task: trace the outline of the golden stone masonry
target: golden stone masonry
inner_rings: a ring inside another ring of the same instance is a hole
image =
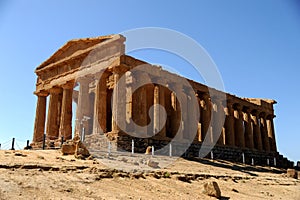
[[[33,140],[31,146],[36,149],[41,148],[45,133],[46,137],[46,148],[60,148],[62,136],[64,141],[72,139],[75,135],[79,135],[87,140],[102,135],[116,143],[117,147],[122,144],[121,140],[127,137],[134,138],[126,135],[126,131],[145,132],[148,138],[144,140],[146,144],[142,148],[146,149],[148,145],[159,144],[160,141],[170,141],[176,134],[181,126],[182,141],[192,136],[190,127],[182,123],[183,119],[187,121],[195,116],[195,110],[191,105],[191,95],[196,98],[199,111],[199,116],[195,122],[196,129],[195,138],[193,138],[193,145],[200,145],[208,133],[210,140],[217,143],[216,148],[239,152],[243,151],[251,155],[265,158],[269,158],[273,163],[273,158],[277,158],[277,166],[284,158],[277,152],[273,120],[275,116],[273,106],[277,102],[273,100],[252,98],[242,98],[226,93],[226,101],[220,101],[212,97],[207,86],[171,73],[159,67],[134,58],[125,54],[125,38],[121,35],[109,35],[100,37],[72,40],[68,42],[59,49],[48,59],[36,68],[37,80],[35,94],[37,98],[37,102]],[[131,94],[131,84],[142,79],[153,83],[139,88]],[[166,121],[162,122],[163,117],[160,109],[154,109],[152,113],[148,111],[155,103],[160,105],[166,110]],[[177,88],[184,96],[182,105],[179,105],[176,94],[171,88]],[[137,70],[133,73],[132,69],[145,64],[151,69],[151,73]],[[216,123],[221,122],[217,118],[223,115],[225,119],[224,124],[218,124],[222,128],[214,130]],[[182,78],[190,84],[191,89],[178,83]],[[150,124],[146,130],[136,130],[133,125],[133,121],[140,128]],[[214,137],[213,131],[221,131],[219,139]],[[222,92],[209,88],[217,93]],[[181,112],[182,108],[189,112]],[[124,126],[126,130],[119,128]],[[72,112],[76,106],[76,111]]]

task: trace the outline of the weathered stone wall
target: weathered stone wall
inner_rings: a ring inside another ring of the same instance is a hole
[[[257,150],[243,149],[236,147],[234,147],[215,145],[211,151],[213,152],[213,158],[216,159],[225,160],[239,163],[243,163],[243,158],[242,154],[244,153],[245,160],[245,164],[252,164],[252,158],[254,161],[254,165],[267,166],[275,166],[274,159],[275,157],[276,167],[283,168],[290,168],[294,166],[293,162],[289,161],[277,152],[262,152]],[[119,151],[124,151],[131,152],[131,148],[132,140],[134,140],[134,151],[138,153],[145,153],[147,146],[154,146],[155,154],[164,155],[169,155],[169,148],[168,148],[170,141],[166,140],[158,140],[149,138],[136,138],[126,135],[128,136],[120,136],[117,141],[117,146]],[[180,156],[190,158],[195,157],[199,157],[199,153],[200,148],[209,148],[209,146],[203,146],[201,142],[196,143],[192,143],[183,155],[178,154],[178,150],[180,153],[188,144],[178,142],[176,143],[172,143],[172,156]],[[212,158],[210,153],[204,157],[207,158]],[[160,151],[163,147],[165,151]],[[204,155],[200,155],[202,157]]]

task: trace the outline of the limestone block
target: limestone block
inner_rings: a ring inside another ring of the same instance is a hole
[[[74,155],[75,153],[75,148],[76,150],[75,144],[71,143],[73,144],[69,144],[65,143],[64,145],[63,143],[61,150],[63,155]]]
[[[209,196],[216,197],[216,198],[220,198],[221,196],[221,191],[218,185],[215,181],[210,181],[212,182],[208,182],[204,184],[204,188],[203,193]]]
[[[149,159],[148,161],[147,159],[147,165],[150,167],[155,168],[159,168],[158,164],[159,166],[159,163],[154,161],[153,161]]]
[[[76,143],[75,154],[74,156],[79,159],[84,159],[90,156],[90,154],[88,150],[85,146],[81,141],[79,141]]]
[[[294,169],[288,169],[287,172],[287,177],[296,178],[297,178],[298,175],[296,170]]]

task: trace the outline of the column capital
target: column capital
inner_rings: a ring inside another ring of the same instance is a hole
[[[260,111],[256,110],[258,109],[254,109],[251,111],[251,115],[257,117],[259,116]]]
[[[240,113],[242,111],[242,107],[239,103],[235,103],[234,106],[235,110],[239,111]]]
[[[36,90],[34,93],[35,95],[41,97],[45,97],[49,95],[49,92],[43,90],[38,92]]]
[[[219,98],[215,96],[211,98],[211,101],[219,106],[222,105],[223,107],[223,100],[222,102],[221,98]]]
[[[229,110],[227,111],[232,111],[233,109],[233,104],[231,100],[227,99],[227,101],[225,103],[224,107],[225,107]]]
[[[69,81],[64,84],[60,86],[64,89],[73,89],[74,87],[74,83],[76,82],[72,81]]]
[[[58,94],[62,92],[62,88],[60,87],[55,87],[57,86],[53,87],[50,89],[49,90],[50,94]]]
[[[176,90],[173,92],[177,93],[175,92],[182,92],[183,90],[182,85],[178,83],[174,82],[173,82],[169,84],[170,88]]]
[[[272,120],[277,116],[274,114],[268,114],[266,118],[270,120]]]
[[[209,100],[210,98],[210,94],[206,92],[201,95],[204,100]]]
[[[266,113],[264,112],[260,112],[259,115],[260,118],[264,118],[265,120],[266,116]]]
[[[81,84],[88,84],[94,80],[93,77],[89,76],[82,76],[84,77],[79,77],[75,80]]]
[[[248,114],[250,114],[250,113],[252,109],[250,107],[244,106],[243,109],[244,112]]]

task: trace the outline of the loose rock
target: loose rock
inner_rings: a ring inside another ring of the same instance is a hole
[[[287,176],[293,178],[297,179],[298,175],[297,171],[294,169],[288,169],[287,172]]]
[[[159,167],[158,164],[160,163],[150,160],[151,159],[147,160],[147,165],[150,167],[154,168],[158,168]]]
[[[63,155],[74,155],[75,153],[75,151],[76,147],[74,143],[64,143],[62,146],[61,150]]]
[[[212,182],[208,182],[204,184],[204,188],[203,193],[209,196],[216,197],[216,198],[220,198],[221,196],[221,191],[218,185],[215,181],[210,181]]]

